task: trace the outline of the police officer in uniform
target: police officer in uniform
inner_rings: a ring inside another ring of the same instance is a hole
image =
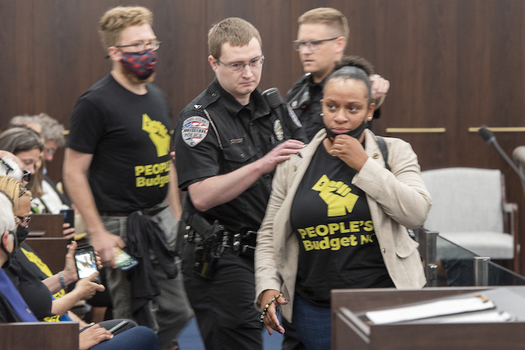
[[[349,34],[348,22],[345,16],[339,11],[334,8],[322,8],[311,9],[299,17],[298,40],[294,40],[294,49],[298,51],[305,73],[294,85],[288,93],[285,99],[289,106],[293,109],[303,126],[308,140],[309,142],[317,132],[324,127],[322,118],[320,101],[323,97],[323,90],[326,77],[332,72],[336,61],[342,60]],[[379,118],[380,114],[378,109],[384,100],[389,89],[390,83],[379,75],[374,74],[370,76],[372,83],[372,96],[377,106],[373,118]]]
[[[213,26],[208,35],[209,62],[216,75],[211,84],[181,112],[174,136],[179,187],[188,192],[183,214],[186,226],[182,268],[186,290],[196,315],[206,349],[262,349],[260,314],[254,307],[255,289],[254,283],[253,252],[256,242],[256,233],[262,221],[270,194],[273,171],[278,164],[288,159],[302,148],[304,135],[297,118],[282,102],[272,103],[257,89],[260,79],[264,60],[260,35],[254,26],[239,18],[228,18]]]

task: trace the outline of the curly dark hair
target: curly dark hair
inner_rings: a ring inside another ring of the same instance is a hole
[[[330,80],[337,79],[345,79],[362,81],[366,85],[368,93],[368,99],[370,104],[371,101],[371,82],[369,77],[373,72],[373,66],[365,59],[361,57],[357,56],[344,56],[341,61],[336,62],[333,72],[326,78],[325,88]]]
[[[369,76],[374,74],[374,68],[372,64],[364,58],[359,56],[343,56],[341,60],[336,62],[334,68],[333,72],[334,72],[345,66],[351,66],[359,68],[365,71],[365,72]]]

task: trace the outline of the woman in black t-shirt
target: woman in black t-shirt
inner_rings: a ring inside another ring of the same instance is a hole
[[[371,100],[370,65],[362,58],[347,58],[337,65],[325,84],[322,105],[325,128],[318,133],[307,147],[277,168],[267,212],[259,233],[255,262],[256,266],[257,303],[262,312],[261,319],[270,333],[274,330],[284,333],[276,314],[276,305],[282,305],[283,317],[293,322],[304,345],[309,349],[331,349],[330,290],[341,288],[421,288],[426,282],[416,243],[409,236],[406,229],[422,226],[430,209],[431,200],[421,178],[416,156],[408,143],[398,139],[385,138],[389,156],[387,161],[392,171],[386,170],[387,159],[383,159],[376,137],[367,127],[367,122],[372,119],[375,105]]]

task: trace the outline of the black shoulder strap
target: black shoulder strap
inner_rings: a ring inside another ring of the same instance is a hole
[[[391,171],[390,167],[388,163],[388,151],[385,140],[380,136],[376,136],[376,141],[377,139],[378,144],[384,160],[385,162],[385,168],[390,171]]]

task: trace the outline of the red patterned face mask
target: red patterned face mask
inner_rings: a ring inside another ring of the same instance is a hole
[[[157,59],[157,53],[151,49],[147,49],[140,52],[122,52],[122,57],[121,61],[120,61],[124,68],[136,77],[142,80],[146,79],[154,73]]]

